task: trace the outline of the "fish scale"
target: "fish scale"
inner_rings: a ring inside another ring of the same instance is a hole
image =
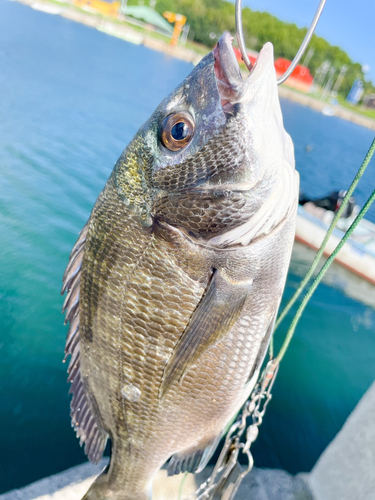
[[[72,422],[90,460],[98,463],[109,437],[112,445],[109,467],[97,478],[85,496],[85,500],[147,500],[154,475],[170,459],[167,473],[196,472],[205,467],[226,427],[249,396],[261,369],[282,294],[293,243],[298,192],[298,175],[294,170],[293,146],[283,127],[271,46],[267,43],[248,79],[242,80],[228,34],[224,34],[215,49],[202,60],[180,86],[164,100],[123,152],[98,199],[73,251],[64,278],[66,318],[72,321],[65,350],[72,355],[68,371],[73,395],[71,403]],[[174,138],[170,120],[185,125],[180,130],[188,130],[186,137]]]
[[[222,408],[218,408],[216,404],[210,404],[205,401],[204,386],[212,400],[229,402],[228,395],[223,396],[221,387],[227,387],[230,392],[236,393],[236,380],[243,386],[244,372],[248,373],[248,368],[254,361],[256,352],[250,352],[244,344],[258,340],[251,335],[251,322],[256,331],[262,331],[257,322],[245,316],[238,325],[237,343],[238,347],[233,351],[233,333],[224,344],[216,349],[221,351],[225,349],[226,353],[215,353],[215,349],[211,350],[210,355],[198,373],[201,373],[200,382],[186,376],[186,393],[183,384],[176,395],[172,390],[164,405],[174,415],[171,419],[186,436],[190,427],[194,428],[197,414],[201,413],[202,420],[222,417]],[[151,455],[161,448],[165,440],[169,441],[169,434],[184,444],[175,429],[166,428],[160,425],[155,425],[160,419],[159,414],[164,412],[156,405],[152,406],[146,402],[130,404],[126,401],[124,410],[121,397],[116,401],[125,423],[138,421],[137,429],[131,428],[132,441],[136,441],[142,447],[146,447]],[[144,394],[146,401],[155,401],[159,388],[158,381],[162,375],[163,367],[158,360],[153,357],[148,360],[149,370],[144,365],[144,352],[138,352],[133,343],[126,344],[126,355],[120,356],[118,371],[123,370],[123,366],[130,362],[133,373],[131,383],[137,383],[138,387]],[[122,317],[122,323],[127,325],[126,341],[136,338],[135,332],[141,335],[142,328],[132,321],[132,311],[140,303],[130,299],[123,300],[124,306]],[[116,373],[108,375],[108,381],[116,380],[108,399],[117,399],[121,394],[121,384],[130,383]],[[149,272],[155,268],[150,261],[163,259],[165,264],[165,257],[163,251],[155,255],[155,249],[150,255],[147,251],[148,260],[143,253],[143,260],[138,266]],[[164,289],[168,286],[163,273],[169,272],[173,262],[167,262],[167,268],[160,267],[160,276],[153,277],[152,289],[158,291],[159,286]],[[137,283],[127,284],[126,289],[134,291],[134,297],[142,297],[143,293],[140,290],[144,281],[144,274],[137,272]],[[162,335],[166,332],[158,320],[155,324],[151,315],[149,315],[148,331],[153,336]],[[95,352],[98,362],[109,348],[104,340]],[[195,413],[189,416],[188,410],[183,411],[180,406],[180,400],[184,400],[187,408],[190,402],[194,402]],[[146,431],[157,428],[157,434],[161,436],[152,447],[153,436]],[[202,408],[192,391],[197,386],[197,393],[205,402]],[[103,394],[103,387],[97,387],[92,383],[92,392]],[[170,276],[171,289],[176,288],[176,276]],[[101,331],[111,331],[107,324],[103,323],[99,326]],[[209,386],[204,381],[211,380],[213,371],[219,372]],[[165,321],[169,326],[173,323],[172,318],[165,315]],[[199,292],[195,298],[198,303],[203,288],[199,286]],[[132,472],[127,465],[126,470],[127,481]],[[174,343],[179,336],[178,332],[170,338]],[[228,369],[225,361],[228,357],[232,360]],[[170,311],[174,317],[175,308],[169,308],[166,312]],[[193,303],[187,316],[193,311],[196,304]],[[107,304],[103,304],[104,311],[111,308]],[[184,324],[185,318],[179,318],[179,324]],[[120,437],[126,442],[127,433]],[[115,455],[119,467],[121,459]],[[121,350],[122,346],[117,345],[115,351]],[[150,383],[150,378],[155,379],[155,384]],[[220,372],[218,360],[222,360]],[[157,308],[163,308],[163,304],[158,304]],[[240,355],[243,363],[238,363]],[[100,381],[102,373],[97,373]],[[173,405],[179,409],[172,411]],[[150,298],[144,298],[148,304]],[[148,387],[147,393],[142,387]],[[153,419],[149,419],[149,415],[154,415]],[[183,288],[180,280],[179,289]],[[187,284],[191,287],[191,279]],[[159,376],[155,371],[159,368]],[[104,413],[99,405],[100,413]],[[164,296],[159,292],[159,298]],[[178,419],[185,424],[179,424]],[[163,456],[161,462],[166,461]],[[120,417],[113,416],[114,420]],[[258,316],[253,313],[253,318]],[[109,338],[114,338],[114,333]]]

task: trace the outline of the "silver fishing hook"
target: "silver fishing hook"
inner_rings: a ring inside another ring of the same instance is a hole
[[[244,39],[242,23],[242,0],[236,0],[235,5],[235,13],[236,33],[238,45],[244,62],[249,71],[251,71],[253,65],[249,59],[247,54],[246,47]]]
[[[321,14],[327,0],[321,0],[312,22],[298,51],[292,62],[287,70],[277,81],[277,85],[284,83],[291,74],[299,62],[311,39]],[[244,62],[250,72],[253,66],[248,57],[245,44],[242,25],[242,0],[236,0],[235,7],[236,34],[239,48]]]

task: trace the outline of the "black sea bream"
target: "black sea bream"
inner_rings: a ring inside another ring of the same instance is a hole
[[[96,462],[101,458],[108,437],[112,442],[110,466],[93,484],[84,499],[144,500],[150,496],[153,476],[169,458],[168,474],[200,470],[205,466],[226,426],[247,399],[253,387],[267,349],[284,286],[293,243],[298,194],[298,175],[295,171],[292,141],[284,129],[278,96],[272,44],[265,44],[248,78],[242,79],[229,36],[226,32],[212,52],[205,56],[176,90],[167,96],[125,149],[99,197],[71,255],[62,288],[69,291],[64,306],[70,324],[66,352],[72,354],[68,373],[73,395],[71,406],[72,422],[90,460]]]

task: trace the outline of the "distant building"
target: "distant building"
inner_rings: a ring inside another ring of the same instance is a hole
[[[305,92],[309,92],[311,86],[313,82],[313,78],[310,73],[309,68],[302,65],[297,65],[290,76],[286,81],[287,85],[301,91]],[[292,62],[284,58],[278,58],[275,62],[275,67],[276,73],[278,78],[284,74]]]
[[[362,106],[365,108],[370,109],[375,109],[375,94],[369,94],[364,97],[363,104]]]
[[[157,12],[149,7],[142,5],[138,6],[128,6],[120,8],[120,12],[127,17],[127,21],[130,21],[129,16],[133,18],[141,21],[146,24],[146,28],[160,31],[167,36],[171,36],[173,33],[173,26]]]
[[[352,87],[346,99],[347,101],[348,102],[354,105],[358,104],[359,100],[360,100],[364,90],[363,88],[363,84],[362,80],[358,79],[357,78],[354,82]]]
[[[108,2],[103,0],[74,0],[74,4],[80,8],[92,11],[97,11],[106,16],[117,17],[120,5],[119,1]]]
[[[173,26],[169,23],[159,14],[154,10],[147,6],[123,6],[119,0],[73,0],[74,4],[82,9],[95,12],[99,12],[105,16],[116,17],[120,14],[125,15],[128,22],[135,24],[149,30],[156,31],[168,36],[172,36],[173,30]]]

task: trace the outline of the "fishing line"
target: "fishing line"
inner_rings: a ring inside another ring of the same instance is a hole
[[[189,473],[185,472],[180,484],[179,488],[178,499],[178,500],[182,500],[182,493],[185,481],[186,481],[188,474]]]
[[[307,304],[315,290],[338,253],[342,248],[366,213],[375,199],[375,189],[357,216],[321,269],[303,299],[292,321],[282,346],[275,360],[275,363],[280,363],[291,341],[300,318]],[[319,258],[316,257],[306,276],[297,291],[281,314],[277,324],[279,324],[295,301],[300,294],[305,285],[311,276],[324,249],[325,244],[333,230],[334,226],[333,221],[327,233],[331,230],[330,234],[325,239],[317,255],[319,254]],[[351,192],[353,191],[352,187],[356,185],[363,174],[375,151],[375,139],[374,139],[364,160],[350,188]]]
[[[375,138],[361,166],[351,184],[347,192],[326,233],[322,243],[307,273],[295,292],[277,319],[275,326],[273,335],[270,341],[269,350],[269,356],[272,360],[274,356],[274,336],[277,329],[300,295],[313,274],[322,256],[327,243],[335,228],[360,179],[363,175],[374,153],[375,147]]]
[[[275,325],[275,331],[300,295],[313,273],[323,253],[325,247],[344,210],[352,195],[352,194],[368,165],[374,152],[375,144],[375,138],[361,166],[351,184],[343,200],[332,221],[321,245],[321,246],[315,256],[312,264],[305,277],[300,284],[298,288],[290,300],[287,304],[278,318]]]

